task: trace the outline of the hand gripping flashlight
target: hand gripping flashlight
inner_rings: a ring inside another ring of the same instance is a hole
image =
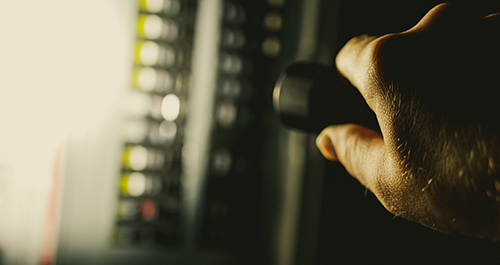
[[[273,99],[274,109],[283,123],[291,128],[300,129],[307,132],[318,133],[327,126],[335,124],[352,123],[356,123],[372,129],[380,131],[378,125],[377,120],[375,115],[357,89],[343,81],[335,66],[330,66],[313,63],[295,62],[283,71],[278,79],[273,92]]]

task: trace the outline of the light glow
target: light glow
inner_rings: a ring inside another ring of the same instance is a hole
[[[236,107],[233,103],[229,102],[218,103],[220,104],[217,107],[216,114],[216,118],[220,126],[227,129],[232,127],[235,124],[237,115],[237,109]]]
[[[144,199],[140,204],[139,209],[139,213],[142,219],[146,221],[150,221],[154,219],[155,218],[157,214],[157,210],[156,203],[153,201],[149,199]]]
[[[162,11],[164,6],[164,1],[166,0],[142,0],[145,1],[145,7],[146,11],[148,11],[152,13],[158,13]]]
[[[232,74],[237,74],[241,72],[243,68],[243,62],[240,56],[236,55],[237,54],[232,54],[225,52],[221,52],[220,59],[220,67],[224,72]]]
[[[146,192],[147,180],[143,173],[137,172],[133,172],[128,176],[127,183],[127,191],[130,196],[137,197],[142,195]]]
[[[148,67],[144,67],[139,70],[138,79],[138,85],[140,89],[146,92],[151,92],[156,88],[157,80],[157,72],[154,68]]]
[[[163,21],[159,16],[155,15],[147,15],[144,17],[143,32],[144,36],[148,39],[152,39],[153,40],[157,39],[161,37],[164,25]]]
[[[139,56],[140,62],[141,63],[146,66],[152,66],[157,64],[160,58],[159,59],[160,53],[160,47],[157,43],[150,41],[145,41],[147,42],[140,43],[140,52]]]
[[[56,252],[61,245],[92,246],[85,254],[92,256],[109,239],[103,225],[112,214],[110,200],[97,205],[93,203],[116,179],[112,170],[119,154],[115,148],[119,143],[119,121],[115,118],[125,89],[129,84],[131,68],[130,59],[134,46],[134,34],[132,30],[137,12],[135,1],[125,0],[78,0],[72,1],[50,0],[18,0],[12,1],[0,1],[0,31],[10,40],[2,42],[0,53],[1,88],[0,93],[0,121],[2,128],[0,143],[0,242],[1,264],[41,264],[55,263]],[[60,216],[74,211],[84,215],[89,212],[87,219],[61,224],[67,220]],[[79,184],[78,192],[72,193],[66,198],[63,194],[74,187],[74,182]],[[92,198],[84,204],[74,198],[84,198],[82,194]],[[64,253],[74,253],[76,260],[81,252],[66,249]],[[55,157],[60,157],[61,162],[56,164]],[[94,213],[101,213],[98,218],[94,218]]]
[[[179,115],[180,111],[180,101],[179,97],[174,94],[167,94],[163,99],[161,112],[164,119],[168,121],[173,121],[177,119]]]
[[[133,146],[135,147],[131,147],[131,148],[128,155],[128,163],[130,168],[134,170],[140,171],[145,169],[147,167],[148,163],[148,150],[142,146]]]
[[[272,58],[276,57],[279,53],[281,49],[281,45],[279,39],[275,37],[267,37],[263,40],[261,48],[262,52],[262,53],[268,57]]]

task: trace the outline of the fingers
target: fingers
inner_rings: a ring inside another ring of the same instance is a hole
[[[379,67],[381,61],[387,54],[382,54],[385,52],[393,52],[392,50],[383,48],[389,39],[400,39],[404,35],[429,34],[447,36],[453,32],[457,33],[457,36],[462,36],[461,32],[468,28],[482,27],[481,18],[485,18],[490,25],[499,25],[494,22],[500,18],[498,14],[498,1],[497,5],[478,4],[474,5],[470,4],[444,3],[436,6],[427,12],[419,22],[409,30],[399,33],[388,34],[380,37],[365,35],[355,37],[348,41],[338,54],[336,58],[336,65],[339,71],[352,85],[358,89],[374,112],[377,113],[377,96],[384,92],[377,89],[381,87],[381,78],[384,74]],[[401,51],[406,52],[408,47],[403,47]]]
[[[394,157],[390,155],[385,146],[382,136],[378,133],[365,127],[355,124],[345,124],[341,125],[333,125],[324,129],[316,139],[316,144],[323,155],[328,159],[334,161],[338,161],[346,168],[347,172],[373,193],[387,210],[396,215],[404,215],[409,218],[410,212],[414,217],[418,215],[415,211],[420,211],[427,203],[422,202],[421,191],[415,184],[402,176],[399,166],[400,163],[396,163]]]
[[[494,14],[490,14],[484,17],[486,19],[496,19],[500,18],[500,13],[492,13]]]
[[[451,5],[451,9],[449,3],[444,3],[436,6],[429,10],[417,24],[408,30],[403,33],[422,33],[427,31],[431,28],[445,28],[449,26],[445,25],[457,20],[462,20],[464,14],[460,15],[462,8],[459,6]]]
[[[432,33],[442,35],[449,33],[451,31],[462,31],[467,27],[473,27],[478,25],[482,18],[488,17],[499,11],[498,8],[493,5],[483,4],[445,3],[436,6],[427,12],[419,22],[414,27],[402,33],[409,33],[413,34],[418,33]]]
[[[500,29],[500,13],[495,13],[484,17],[482,21],[482,22],[481,26],[493,33],[492,35],[498,38],[498,34],[494,34]]]
[[[350,83],[360,91],[363,96],[367,99],[372,97],[369,90],[369,81],[372,80],[373,70],[373,62],[375,59],[373,49],[374,48],[373,41],[378,39],[375,36],[363,35],[350,39],[338,53],[336,59],[336,64],[337,68],[342,75],[349,80]]]
[[[353,38],[347,42],[337,55],[336,60],[336,65],[340,73],[351,82],[352,85],[358,89],[365,98],[372,109],[377,113],[375,101],[379,92],[376,88],[381,85],[380,80],[384,73],[380,73],[379,64],[384,57],[384,52],[394,52],[389,49],[383,49],[387,40],[396,38],[400,39],[402,35],[406,35],[427,32],[432,28],[437,26],[444,28],[443,24],[449,23],[449,17],[455,16],[459,16],[459,11],[449,12],[444,12],[449,10],[450,4],[446,3],[438,5],[433,8],[413,27],[405,32],[389,34],[379,37],[364,35]]]
[[[342,125],[332,125],[323,130],[317,138],[316,143],[320,151],[327,159],[340,162],[352,176],[359,180],[364,186],[373,191],[380,176],[383,175],[385,155],[385,147],[383,139],[379,133],[359,125],[353,124],[346,124]]]

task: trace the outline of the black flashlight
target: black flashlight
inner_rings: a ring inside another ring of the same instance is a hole
[[[277,81],[273,93],[273,102],[275,111],[278,115],[281,121],[290,128],[299,129],[307,132],[318,133],[326,127],[333,124],[356,123],[375,130],[380,131],[376,117],[358,90],[351,85],[346,81],[342,79],[335,66],[304,62],[296,62],[287,67],[281,74]]]

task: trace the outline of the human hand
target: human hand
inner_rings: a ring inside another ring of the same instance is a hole
[[[500,242],[500,116],[499,97],[494,89],[500,89],[500,15],[485,7],[473,7],[446,3],[434,7],[412,28],[404,32],[375,37],[365,35],[351,39],[337,55],[336,64],[339,72],[357,88],[376,115],[382,134],[356,124],[332,125],[322,131],[316,142],[323,155],[328,159],[342,163],[348,172],[376,195],[385,208],[394,214],[446,233],[466,235]]]

